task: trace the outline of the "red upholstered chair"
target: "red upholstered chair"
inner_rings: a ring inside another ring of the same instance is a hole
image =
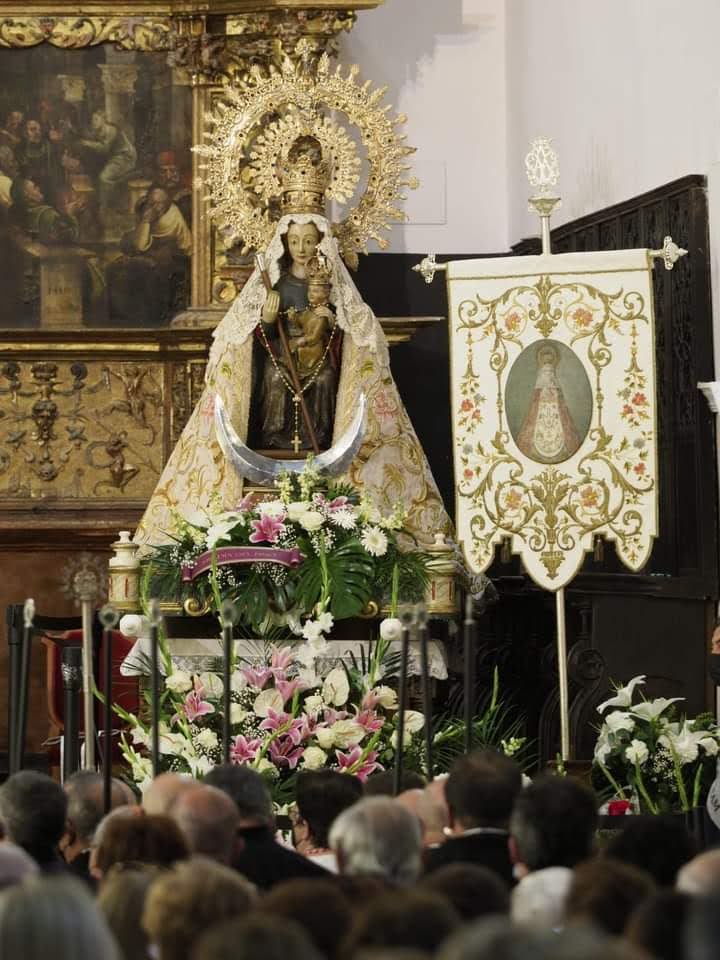
[[[63,684],[61,668],[62,651],[65,646],[82,646],[82,630],[72,630],[59,634],[46,634],[41,638],[46,650],[46,682],[48,713],[52,724],[56,726],[61,734],[64,728],[63,709]],[[123,677],[120,672],[120,666],[136,641],[114,630],[112,636],[113,687],[112,700],[130,713],[137,714],[139,707],[139,686],[137,677]],[[113,729],[115,733],[125,730],[127,726],[117,715],[113,713]],[[95,712],[97,728],[102,728],[102,703],[97,699]],[[59,746],[53,743],[49,752],[51,764],[59,762]],[[117,735],[113,739],[113,761],[122,760]],[[104,663],[104,634],[97,659],[98,664]],[[81,735],[84,729],[84,719],[81,705],[79,723]],[[97,677],[97,688],[104,693],[102,675]]]

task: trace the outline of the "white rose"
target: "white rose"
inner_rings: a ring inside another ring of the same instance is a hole
[[[287,504],[287,516],[292,521],[299,521],[303,515],[309,512],[310,508],[310,501],[295,501]]]
[[[243,722],[248,715],[248,713],[239,703],[231,703],[230,716],[231,724],[238,724]]]
[[[323,750],[315,746],[310,746],[305,749],[302,759],[303,766],[307,769],[312,770],[319,769],[325,766],[327,755]]]
[[[631,742],[630,746],[625,749],[625,756],[628,761],[634,764],[642,765],[648,759],[649,753],[647,746],[641,741],[634,738]]]
[[[423,714],[417,711],[407,710],[404,713],[405,729],[412,734],[422,730],[425,724],[425,719]]]
[[[271,501],[264,501],[259,503],[256,509],[259,514],[275,518],[280,518],[285,516],[286,508],[284,503],[279,500],[273,500]]]
[[[165,684],[168,689],[175,693],[184,693],[188,691],[192,688],[192,679],[190,675],[184,671],[175,671],[165,679]]]
[[[253,707],[255,715],[261,717],[268,717],[270,709],[277,713],[282,712],[284,704],[282,696],[278,690],[274,688],[269,688],[260,692],[255,700]]]
[[[324,705],[323,695],[318,694],[314,694],[309,696],[305,699],[304,706],[305,711],[309,714],[317,714],[323,709]]]
[[[322,692],[322,696],[326,703],[336,706],[342,706],[347,702],[350,690],[347,673],[344,667],[336,667],[329,673],[324,682]]]
[[[223,681],[219,675],[215,673],[206,672],[200,674],[198,678],[204,689],[204,696],[216,699],[221,699],[224,691],[224,685]]]
[[[322,514],[316,511],[307,511],[298,518],[299,523],[306,531],[311,532],[317,531],[324,524],[324,518]]]
[[[338,747],[345,749],[357,745],[364,737],[366,733],[365,729],[355,721],[351,719],[337,721],[331,728],[333,736],[334,744]]]
[[[150,627],[150,623],[147,617],[141,615],[131,614],[126,614],[119,620],[119,630],[125,636],[131,638],[149,638]]]
[[[321,748],[325,750],[329,750],[333,747],[335,740],[334,734],[332,728],[320,727],[315,730],[315,736]]]
[[[402,634],[402,624],[399,618],[385,618],[380,624],[380,636],[384,641],[391,642],[399,640]]]
[[[219,742],[217,734],[213,731],[209,729],[203,729],[197,736],[197,743],[204,749],[209,751],[217,747]]]
[[[396,691],[387,686],[382,685],[374,688],[373,693],[377,696],[379,706],[386,710],[396,710],[398,706],[398,700]]]
[[[605,717],[604,721],[612,733],[616,733],[621,730],[625,730],[631,732],[635,726],[635,721],[628,712],[620,711],[613,711]]]

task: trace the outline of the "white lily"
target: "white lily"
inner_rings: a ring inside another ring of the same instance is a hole
[[[633,715],[647,721],[656,720],[673,703],[682,701],[686,698],[660,698],[650,701],[643,701],[631,707],[629,712]]]
[[[633,692],[637,686],[645,684],[646,680],[646,675],[640,675],[633,678],[626,686],[616,688],[616,695],[600,704],[597,708],[598,713],[602,713],[608,707],[613,706],[623,708],[629,707],[632,703]]]

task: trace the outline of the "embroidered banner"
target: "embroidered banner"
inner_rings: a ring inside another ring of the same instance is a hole
[[[287,549],[268,547],[222,547],[215,550],[217,566],[263,562],[276,563],[286,566],[296,567],[302,562],[303,556],[298,547]],[[210,569],[212,565],[213,551],[207,551],[198,558],[194,564],[182,567],[182,580],[189,583],[202,573]]]
[[[619,558],[634,572],[647,563],[657,531],[657,488],[654,318],[652,300],[652,261],[646,249],[608,252],[458,261],[448,263],[453,424],[457,535],[472,571],[481,572],[491,564],[496,545],[508,537],[532,579],[547,590],[558,590],[576,575],[597,534],[615,542]]]

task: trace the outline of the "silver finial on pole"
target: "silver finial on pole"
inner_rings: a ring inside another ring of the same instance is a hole
[[[559,179],[559,160],[557,152],[553,149],[551,138],[538,137],[533,140],[525,160],[526,173],[530,185],[535,189],[535,193],[529,200],[529,209],[536,212],[540,217],[541,223],[542,252],[545,256],[551,254],[550,231],[550,215],[561,205],[561,200],[556,194],[555,188]]]

